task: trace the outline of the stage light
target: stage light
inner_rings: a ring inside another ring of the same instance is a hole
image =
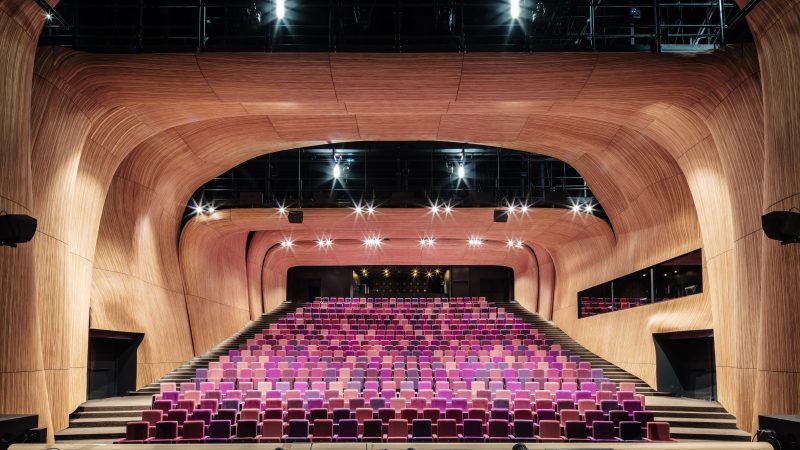
[[[416,268],[412,270],[412,274],[411,272],[413,278],[416,278],[418,275],[418,271]]]
[[[195,204],[192,208],[194,213],[197,215],[203,214],[204,210],[204,207],[200,204]]]
[[[45,16],[48,21],[52,19],[52,17],[53,17],[51,13],[47,13],[46,16]]]
[[[524,243],[520,240],[509,239],[507,242],[507,246],[510,248],[522,248]]]
[[[426,273],[426,277],[428,278],[432,278],[433,275],[431,271],[427,271]]]
[[[319,239],[315,242],[317,242],[317,246],[321,248],[331,248],[333,244],[333,240],[329,238],[322,238],[324,239]]]
[[[379,247],[382,243],[382,238],[375,236],[370,236],[363,239],[363,245],[368,246],[366,247],[374,248]]]
[[[281,248],[289,248],[293,247],[294,243],[291,239],[287,238],[284,238],[280,243]]]
[[[363,268],[361,272],[362,276],[366,277],[368,276],[368,272],[366,268]]]
[[[279,205],[277,209],[278,214],[282,216],[286,214],[287,212],[287,208],[283,205]]]
[[[341,172],[341,168],[339,163],[338,162],[334,165],[333,170],[333,178],[338,180],[340,178]]]
[[[571,211],[574,213],[578,213],[581,212],[581,205],[578,203],[573,203],[571,207]]]
[[[508,204],[507,204],[506,208],[507,214],[511,215],[515,214],[516,211],[516,207],[514,203],[513,202]]]
[[[429,237],[424,237],[419,240],[419,242],[420,246],[425,247],[431,247],[433,246],[435,241],[433,238]]]
[[[213,214],[216,212],[216,208],[214,206],[210,205],[208,205],[205,210],[206,214]]]
[[[454,209],[450,204],[446,204],[443,209],[445,214],[449,214],[448,215],[452,213]]]
[[[353,209],[356,214],[359,215],[363,214],[365,208],[362,206],[360,202],[354,206]]]
[[[434,202],[429,206],[430,212],[434,215],[438,215],[440,211],[441,207],[438,203],[439,202]]]
[[[465,176],[465,168],[463,164],[464,163],[460,163],[457,169],[457,174],[459,179],[463,179]]]
[[[522,204],[520,207],[520,212],[524,214],[527,214],[530,207],[526,204]]]
[[[376,206],[375,208],[372,204],[368,204],[366,208],[366,211],[368,215],[374,215],[374,214],[376,210]]]
[[[482,245],[483,245],[483,240],[479,238],[472,237],[467,240],[467,242],[468,246],[473,247],[478,247]]]
[[[592,213],[594,209],[593,210],[593,205],[589,203],[586,203],[584,207],[584,212],[588,213]]]
[[[439,268],[437,268],[433,271],[437,274],[439,274],[441,272]]]
[[[284,18],[285,14],[285,0],[276,0],[276,16],[279,20]]]
[[[387,278],[390,276],[390,272],[389,269],[385,268],[383,270],[383,276]]]
[[[520,13],[520,0],[510,0],[510,13],[513,19],[517,19],[519,17]]]

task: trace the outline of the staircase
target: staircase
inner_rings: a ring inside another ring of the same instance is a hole
[[[214,360],[245,343],[271,324],[276,322],[288,313],[293,311],[302,304],[285,302],[268,314],[264,314],[256,320],[251,322],[235,334],[224,340],[205,354],[193,358],[154,382],[144,386],[136,391],[129,392],[127,397],[121,397],[89,401],[80,406],[70,416],[69,427],[55,434],[55,441],[60,442],[79,443],[83,442],[108,443],[116,439],[124,437],[126,422],[141,419],[141,412],[150,407],[152,396],[160,391],[160,382],[172,382],[178,384],[182,382],[191,382],[198,368],[207,368],[210,362]]]
[[[647,409],[654,411],[656,421],[670,422],[671,434],[675,439],[684,440],[750,441],[752,436],[736,427],[735,417],[729,414],[719,403],[715,402],[671,397],[671,393],[659,392],[654,390],[642,380],[587,350],[551,322],[536,314],[529,311],[515,302],[493,302],[496,306],[504,308],[545,334],[547,338],[560,345],[562,349],[569,350],[571,355],[580,356],[581,360],[591,362],[593,368],[602,368],[605,376],[615,383],[626,382],[635,382],[637,393],[646,395]]]

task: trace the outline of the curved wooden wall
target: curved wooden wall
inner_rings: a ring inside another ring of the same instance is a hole
[[[203,238],[178,242],[180,220],[187,197],[203,182],[255,154],[342,139],[441,139],[490,144],[550,154],[570,163],[584,175],[611,218],[614,234],[604,224],[585,223],[578,237],[555,226],[547,231],[559,243],[547,245],[531,235],[552,259],[541,258],[537,251],[536,276],[519,276],[518,296],[529,307],[553,319],[586,346],[652,382],[651,331],[714,327],[721,401],[750,430],[758,413],[796,412],[800,408],[796,325],[799,315],[792,303],[800,282],[797,248],[765,240],[758,217],[764,211],[798,206],[800,17],[796,1],[763,0],[749,17],[759,55],[753,49],[738,47],[698,56],[626,54],[357,55],[321,54],[93,55],[35,46],[42,11],[21,0],[0,1],[0,208],[31,213],[41,221],[34,243],[0,251],[0,296],[4,301],[0,341],[0,410],[39,412],[43,424],[58,430],[83,397],[88,327],[144,332],[139,383],[149,382],[279,301],[289,260],[266,253],[273,235],[256,222],[232,232],[190,233]],[[701,246],[706,259],[706,292],[700,296],[579,321],[575,317],[576,291]],[[614,346],[599,346],[613,338],[631,340],[634,351],[618,354]],[[249,231],[258,230],[246,259],[243,244]],[[534,263],[520,260],[518,274],[533,274]],[[226,297],[221,288],[237,289],[237,298]]]

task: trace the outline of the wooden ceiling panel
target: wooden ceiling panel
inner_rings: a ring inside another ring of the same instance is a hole
[[[526,117],[516,116],[488,115],[465,115],[447,114],[442,116],[441,122],[437,136],[439,140],[482,142],[500,142],[516,140],[526,121]]]
[[[269,53],[265,54],[253,53],[240,54],[222,53],[204,53],[197,56],[197,62],[212,89],[221,101],[244,102],[333,102],[337,101],[332,80],[328,55],[308,53],[299,54]]]
[[[470,53],[464,56],[461,84],[458,94],[458,101],[486,101],[490,102],[505,101],[537,101],[573,99],[579,94],[593,70],[597,59],[596,54],[585,54],[539,53],[534,55],[526,54],[492,54]]]
[[[360,137],[355,115],[335,115],[313,116],[302,115],[280,116],[269,116],[270,121],[280,137],[285,140],[325,140],[329,141],[358,140]]]
[[[442,115],[369,115],[363,114],[357,116],[359,131],[362,139],[369,140],[436,140]]]
[[[354,54],[338,53],[331,55],[331,70],[338,99],[345,102],[372,101],[379,102],[424,99],[428,101],[455,101],[459,87],[462,54]]]

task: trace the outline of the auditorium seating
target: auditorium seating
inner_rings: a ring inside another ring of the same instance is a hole
[[[441,299],[349,298],[319,298],[296,309],[197,373],[192,383],[163,383],[149,410],[143,412],[141,421],[128,423],[127,436],[118,443],[165,442],[429,442],[586,441],[611,442],[652,440],[671,441],[668,424],[654,421],[653,413],[645,410],[645,397],[636,393],[632,382],[618,385],[605,378],[601,370],[575,356],[514,315],[480,298],[445,298]]]

